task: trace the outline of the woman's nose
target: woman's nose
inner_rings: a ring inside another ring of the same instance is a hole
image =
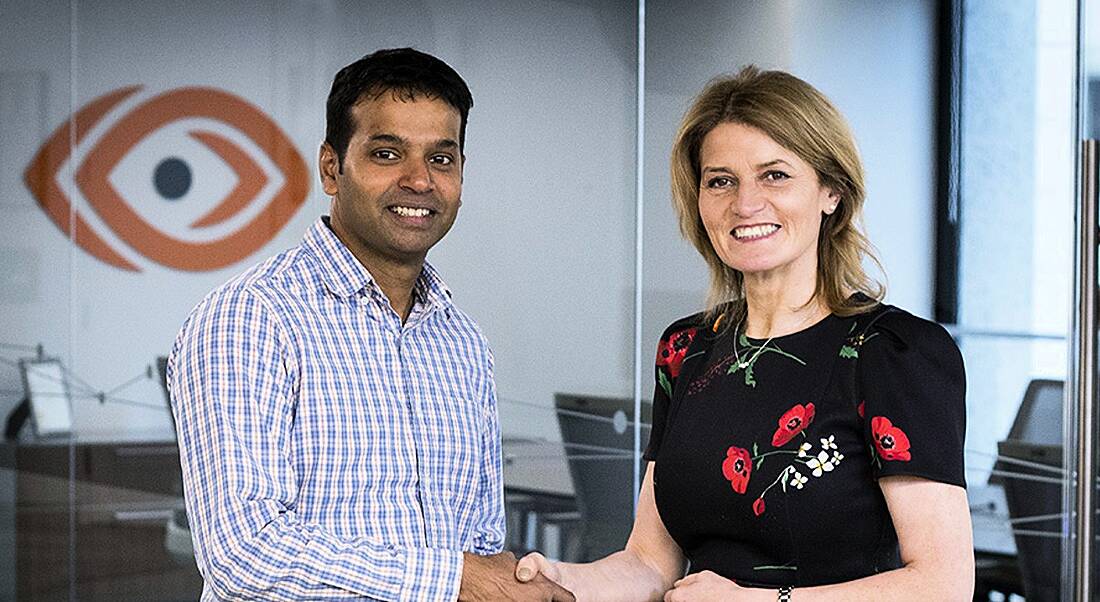
[[[732,209],[738,217],[750,217],[754,215],[764,208],[766,204],[766,196],[765,191],[757,184],[751,181],[738,187],[734,195],[732,202]]]

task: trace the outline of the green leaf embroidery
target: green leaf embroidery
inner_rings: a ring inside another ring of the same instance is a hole
[[[839,354],[841,358],[850,359],[858,358],[858,350],[853,347],[849,345],[844,345],[840,350]]]
[[[801,365],[805,366],[806,362],[795,356],[782,350],[776,345],[766,345],[756,346],[751,344],[745,334],[741,334],[739,338],[742,349],[746,355],[746,359],[742,362],[734,362],[727,370],[726,375],[733,374],[744,367],[745,371],[744,381],[746,385],[756,387],[756,380],[753,371],[755,364],[761,357],[767,353],[776,353],[794,361]]]
[[[672,396],[672,388],[671,383],[663,370],[658,370],[658,380],[660,385],[667,395],[671,398]]]
[[[753,570],[790,570],[797,571],[797,566],[793,565],[759,565],[753,567]]]
[[[755,457],[759,455],[758,448],[758,446],[756,442],[753,443],[752,452],[752,456]]]

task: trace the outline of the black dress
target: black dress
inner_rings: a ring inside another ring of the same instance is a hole
[[[702,313],[677,321],[666,330],[658,349],[653,427],[645,458],[655,462],[654,483],[656,505],[665,527],[689,560],[691,573],[709,570],[747,586],[811,586],[852,580],[900,567],[897,536],[876,478],[893,475],[912,475],[964,487],[965,380],[961,355],[944,328],[886,304],[867,312],[853,317],[829,316],[805,330],[766,342],[734,334],[730,325],[705,323]],[[740,361],[734,360],[735,337]]]

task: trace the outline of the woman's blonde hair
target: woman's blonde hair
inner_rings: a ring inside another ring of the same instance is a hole
[[[738,320],[744,315],[743,274],[725,264],[717,255],[701,219],[698,203],[701,173],[699,153],[705,136],[720,123],[737,123],[758,129],[814,167],[820,183],[840,198],[836,210],[822,219],[818,245],[818,266],[814,297],[821,300],[831,312],[842,316],[864,312],[884,297],[885,287],[866,274],[861,263],[866,256],[882,269],[866,236],[862,233],[862,211],[865,195],[863,167],[851,131],[841,114],[821,92],[797,77],[783,71],[763,71],[751,65],[732,76],[722,76],[711,81],[696,98],[682,120],[672,151],[671,174],[673,204],[678,214],[681,232],[707,261],[711,276],[707,305],[710,319],[731,311]]]

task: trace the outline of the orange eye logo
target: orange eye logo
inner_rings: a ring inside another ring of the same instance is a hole
[[[171,268],[189,271],[209,271],[234,264],[258,250],[280,231],[304,202],[310,186],[306,164],[283,131],[259,109],[240,98],[219,89],[192,87],[170,90],[134,106],[109,127],[100,125],[106,116],[140,91],[140,85],[116,90],[86,104],[41,147],[24,172],[25,183],[49,218],[85,251],[108,264],[130,271],[142,271],[92,225],[97,220],[112,232],[115,238],[148,259]],[[77,207],[57,180],[62,170],[71,175],[76,189],[95,217]],[[91,149],[82,149],[81,144],[92,134],[105,129]]]

